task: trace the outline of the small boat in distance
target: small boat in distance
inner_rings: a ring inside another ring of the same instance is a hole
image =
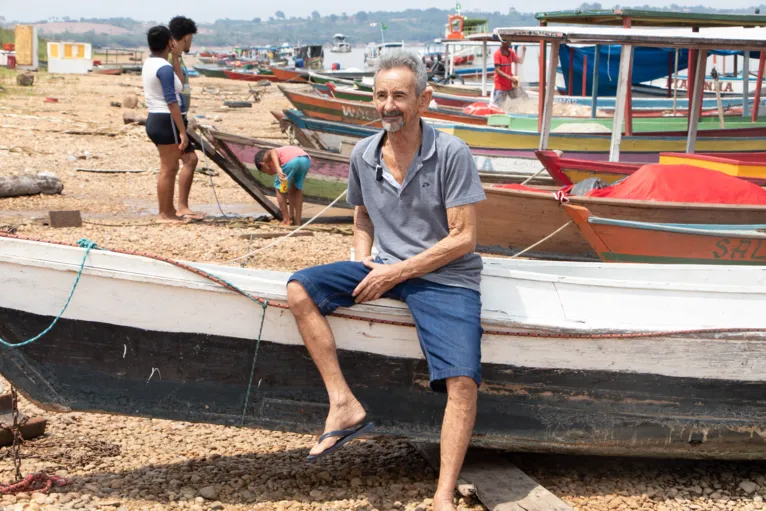
[[[392,42],[375,44],[370,42],[365,50],[364,59],[365,64],[369,67],[373,67],[377,66],[380,57],[385,54],[396,49],[401,49],[403,46],[403,41],[398,42]]]
[[[334,53],[347,53],[351,52],[351,46],[344,34],[336,33],[333,37],[331,52]]]

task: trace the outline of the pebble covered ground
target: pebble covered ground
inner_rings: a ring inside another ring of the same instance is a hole
[[[22,449],[24,474],[44,470],[67,478],[68,484],[47,494],[23,494],[0,498],[0,509],[27,511],[66,509],[141,510],[367,510],[380,509],[429,510],[437,475],[408,443],[398,440],[367,440],[353,443],[322,463],[308,464],[303,459],[315,437],[279,432],[93,414],[42,412],[26,401],[21,406],[26,415],[44,415],[49,421],[46,436],[26,442]],[[72,243],[85,236],[105,247],[147,252],[179,259],[222,263],[274,241],[242,237],[252,232],[285,232],[273,223],[259,223],[240,218],[229,221],[220,215],[214,191],[225,213],[258,213],[250,197],[220,171],[216,177],[196,175],[191,197],[191,206],[215,217],[203,223],[186,225],[154,225],[157,153],[140,126],[123,126],[123,109],[109,105],[131,93],[142,99],[139,76],[56,76],[39,73],[32,88],[17,88],[13,76],[0,74],[0,177],[51,171],[64,182],[63,195],[0,199],[0,225],[16,228],[21,236]],[[763,508],[766,491],[766,465],[757,463],[677,461],[515,454],[507,456],[528,474],[577,510],[692,510],[749,511]],[[274,87],[268,88],[263,100],[251,109],[225,110],[222,101],[246,99],[247,83],[201,77],[193,80],[193,112],[223,131],[278,140],[283,137],[269,112],[290,106]],[[294,237],[250,260],[248,265],[286,271],[348,258],[351,245],[348,226],[321,226],[309,237]],[[54,229],[42,224],[48,210],[79,209],[87,223],[80,228]],[[129,174],[100,174],[81,172],[77,168],[134,169],[146,172]],[[13,480],[12,464],[7,456],[0,464],[0,482]],[[483,510],[479,502],[460,500],[460,509]],[[305,215],[312,216],[322,208],[307,205]],[[44,102],[50,96],[59,102]]]

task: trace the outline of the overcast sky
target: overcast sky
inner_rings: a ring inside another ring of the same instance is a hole
[[[91,18],[96,17],[131,17],[138,20],[166,20],[177,14],[183,14],[203,23],[221,18],[250,19],[257,17],[268,18],[279,8],[288,16],[306,17],[315,9],[323,15],[347,13],[352,14],[361,8],[379,10],[382,6],[378,4],[367,5],[345,0],[327,0],[320,2],[313,0],[281,0],[277,2],[260,2],[252,0],[227,0],[205,1],[196,0],[176,1],[136,0],[121,1],[105,0],[98,1],[92,0],[32,0],[24,1],[0,0],[0,16],[4,16],[7,21],[34,21],[51,17]],[[581,0],[538,0],[532,3],[501,0],[461,0],[463,9],[478,9],[505,12],[512,6],[523,12],[560,9],[573,9],[581,5]],[[385,10],[401,10],[415,6],[419,8],[435,7],[448,9],[454,7],[454,0],[424,0],[414,3],[410,0],[386,0]],[[712,7],[743,8],[753,5],[753,0],[715,0],[687,2],[676,0],[676,4],[704,4]],[[673,2],[661,0],[639,0],[625,5],[641,5],[646,4],[660,6]],[[603,7],[611,7],[620,1],[601,1]]]

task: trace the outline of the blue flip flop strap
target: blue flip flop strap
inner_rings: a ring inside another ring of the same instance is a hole
[[[318,443],[322,442],[328,438],[339,437],[344,437],[348,436],[357,432],[367,425],[361,425],[356,428],[345,430],[337,430],[328,432],[324,434],[319,438]]]

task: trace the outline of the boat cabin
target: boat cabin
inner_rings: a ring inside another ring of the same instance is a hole
[[[335,53],[347,53],[351,51],[351,46],[344,34],[338,33],[333,35],[331,51]]]

